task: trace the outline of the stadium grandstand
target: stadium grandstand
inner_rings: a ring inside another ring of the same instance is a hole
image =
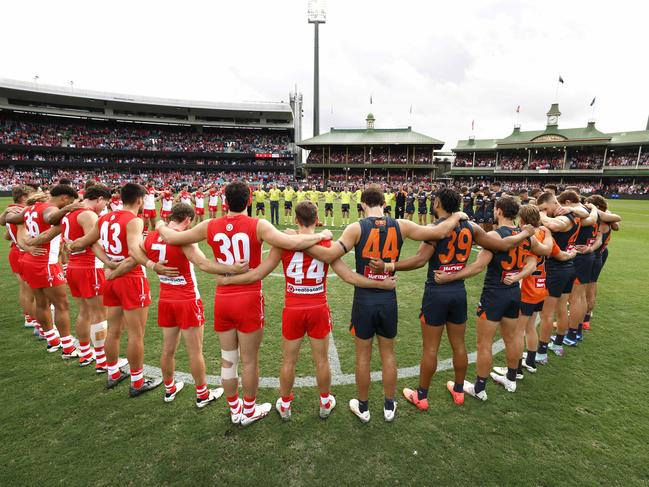
[[[3,174],[26,172],[48,176],[62,170],[71,171],[80,169],[102,173],[118,172],[128,174],[178,172],[209,173],[218,172],[259,173],[276,173],[279,178],[292,177],[296,165],[300,164],[300,152],[294,142],[301,137],[301,115],[302,94],[290,93],[288,102],[220,103],[167,99],[89,91],[8,80],[0,80],[0,170]]]

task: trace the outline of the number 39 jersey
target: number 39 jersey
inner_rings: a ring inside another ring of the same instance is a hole
[[[326,304],[326,281],[329,265],[315,259],[301,251],[289,251],[287,250],[282,252],[282,262],[286,281],[285,296],[285,307],[309,307]],[[331,241],[321,241],[318,245],[329,247],[331,246]]]
[[[473,229],[470,223],[466,221],[460,221],[459,225],[446,237],[440,240],[436,243],[434,253],[429,261],[426,285],[434,287],[444,286],[444,288],[449,288],[453,287],[464,288],[464,280],[459,280],[453,281],[446,284],[437,284],[435,281],[435,271],[440,270],[447,273],[453,273],[458,272],[464,268],[470,256],[473,242]],[[436,225],[442,222],[443,218],[435,222]]]
[[[125,210],[118,210],[99,217],[98,224],[100,235],[100,243],[108,257],[115,262],[120,262],[126,259],[129,255],[127,240],[127,225],[132,219],[138,218],[132,213]],[[133,277],[144,277],[143,267],[138,265],[122,277],[128,276]]]
[[[207,241],[213,251],[216,261],[223,264],[230,265],[242,260],[248,261],[250,270],[256,268],[261,262],[262,243],[257,238],[257,229],[258,219],[249,217],[245,215],[223,217],[209,221],[207,231]],[[260,291],[262,286],[261,281],[249,284],[239,285],[217,286],[217,294],[223,294]]]
[[[484,289],[505,289],[519,287],[519,283],[514,283],[507,286],[503,281],[507,275],[520,272],[524,266],[526,257],[530,254],[531,243],[528,237],[522,243],[508,251],[500,252],[493,252],[493,256],[488,266],[484,281]],[[495,230],[502,239],[520,232],[520,228],[516,227],[506,227],[502,226]]]

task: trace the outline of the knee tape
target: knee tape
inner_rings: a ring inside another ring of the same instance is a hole
[[[221,367],[221,377],[226,380],[238,378],[237,370],[239,358],[239,353],[238,349],[229,351],[221,350],[221,355],[222,359],[232,364],[232,367]]]
[[[91,334],[91,340],[94,347],[103,347],[105,342],[105,336],[101,339],[97,339],[97,335],[107,330],[107,321],[103,321],[99,323],[92,324],[90,328]]]

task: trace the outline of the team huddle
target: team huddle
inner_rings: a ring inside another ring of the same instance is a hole
[[[186,384],[175,380],[175,355],[181,336],[185,343],[195,387],[197,408],[204,408],[224,394],[232,423],[246,426],[266,416],[273,407],[268,403],[257,404],[259,351],[265,329],[263,281],[281,262],[285,279],[285,299],[282,317],[282,356],[279,396],[274,406],[281,419],[290,420],[296,364],[305,335],[310,342],[319,393],[319,417],[327,419],[335,407],[328,353],[332,324],[325,286],[330,268],[354,289],[350,326],[356,349],[356,397],[349,401],[349,409],[363,422],[370,421],[369,399],[371,354],[376,336],[381,361],[385,421],[392,421],[396,414],[397,363],[394,346],[398,330],[396,273],[428,266],[420,313],[423,348],[418,386],[402,390],[405,399],[421,410],[428,410],[428,391],[437,368],[437,354],[445,328],[451,346],[455,378],[445,385],[455,404],[463,405],[465,393],[486,402],[488,377],[513,393],[525,372],[534,373],[549,361],[549,353],[563,358],[566,346],[577,347],[589,325],[596,298],[598,278],[606,262],[611,232],[618,229],[621,218],[608,210],[606,199],[596,194],[585,199],[570,187],[557,196],[555,187],[516,197],[494,190],[492,216],[478,219],[466,204],[465,195],[444,186],[428,196],[432,223],[390,217],[391,204],[396,204],[398,216],[412,216],[408,190],[387,196],[377,185],[357,190],[359,221],[349,224],[350,191],[330,196],[332,206],[324,208],[333,225],[333,198],[341,197],[345,230],[336,242],[328,230],[318,232],[317,194],[285,207],[285,219],[292,218],[298,229],[281,231],[269,222],[247,214],[253,199],[267,197],[236,180],[218,192],[212,188],[191,193],[185,187],[175,199],[171,193],[127,182],[117,194],[101,184],[88,184],[81,195],[69,184],[59,184],[44,192],[24,184],[13,189],[13,203],[0,216],[0,224],[6,226],[11,270],[17,277],[25,324],[47,343],[47,351],[106,375],[106,387],[111,389],[130,378],[129,395],[135,397],[164,385],[163,401],[172,402]],[[213,325],[220,341],[222,387],[208,389],[203,351],[204,308],[198,288],[196,270],[217,275]],[[159,276],[158,325],[162,332],[161,379],[144,377],[145,326],[152,301],[145,267]],[[468,361],[465,336],[468,311],[464,280],[486,271],[476,319],[477,346],[476,379],[466,380]],[[506,367],[492,367],[492,344],[498,330],[504,340]],[[272,218],[279,220],[279,188],[270,187]],[[400,253],[405,239],[421,242],[415,255],[404,257]],[[66,285],[78,308],[74,338]],[[128,331],[126,358],[120,358],[121,333]],[[340,259],[353,250],[355,261],[353,270]],[[162,200],[162,220],[156,222],[155,200]],[[205,240],[214,256],[208,259],[198,245]],[[208,201],[209,219],[204,219],[205,197]],[[272,247],[262,260],[263,243]],[[223,213],[216,216],[219,199]],[[470,263],[471,251],[479,252]]]

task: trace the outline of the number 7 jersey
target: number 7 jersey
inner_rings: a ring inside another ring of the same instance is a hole
[[[257,229],[258,219],[249,217],[245,215],[238,215],[234,216],[226,216],[209,221],[207,231],[207,242],[213,250],[215,260],[219,263],[230,265],[243,260],[248,261],[250,270],[256,268],[261,262],[262,243],[257,239]],[[261,280],[254,283],[242,285],[217,286],[217,294],[240,293],[245,292],[260,291],[262,286]]]

